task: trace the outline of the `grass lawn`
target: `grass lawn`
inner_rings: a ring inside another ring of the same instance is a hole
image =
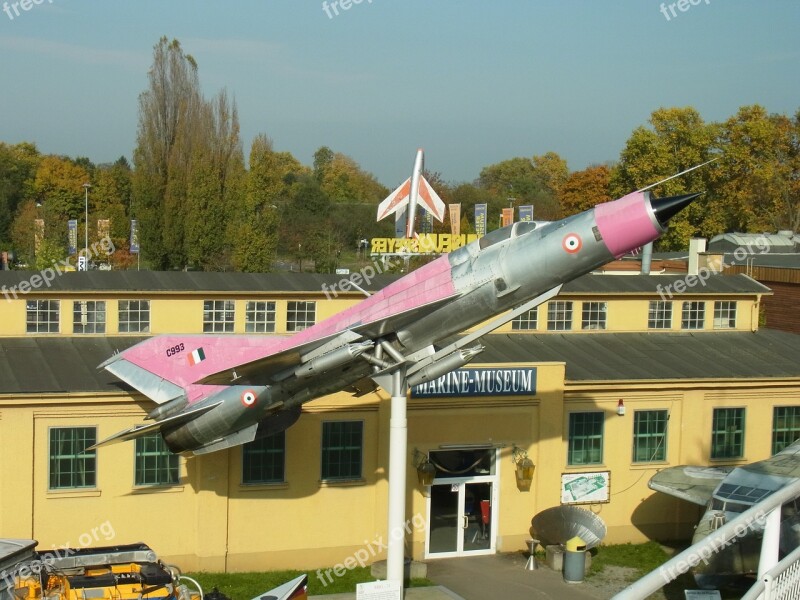
[[[309,581],[308,590],[309,596],[351,592],[355,592],[357,583],[375,581],[370,572],[370,567],[357,567],[346,571],[342,577],[336,577],[332,570],[329,578],[325,576],[325,569],[321,569],[324,584],[317,575],[317,571],[297,571],[293,570],[264,572],[232,573],[187,573],[186,575],[198,581],[202,586],[204,593],[210,593],[214,587],[232,600],[250,600],[277,586],[307,572]],[[425,579],[413,579],[410,584],[412,588],[433,585],[432,581]]]

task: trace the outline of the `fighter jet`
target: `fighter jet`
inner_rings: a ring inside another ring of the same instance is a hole
[[[723,525],[771,494],[800,477],[800,440],[770,458],[740,467],[705,467],[679,466],[663,469],[651,478],[648,484],[651,489],[706,507],[693,535],[692,544],[697,543]],[[757,573],[761,551],[761,530],[757,527],[748,535],[737,539],[735,543],[714,554],[694,568],[694,576],[701,588],[714,588],[734,584],[745,575]],[[800,518],[796,506],[783,506],[780,547],[784,554],[800,545]]]
[[[160,335],[139,343],[99,365],[159,404],[147,417],[153,421],[119,433],[97,445],[132,439],[159,431],[170,450],[177,453],[205,453],[244,443],[290,427],[299,417],[303,403],[343,389],[357,395],[374,391],[386,375],[404,371],[409,386],[430,381],[464,365],[481,352],[480,337],[557,294],[561,285],[660,237],[670,219],[700,194],[653,199],[648,192],[637,192],[544,226],[525,221],[497,230],[415,270],[357,304],[291,337],[269,336]],[[437,346],[443,341],[493,317],[493,321],[443,348]]]
[[[416,209],[418,205],[431,214],[441,223],[445,212],[445,204],[423,176],[424,162],[424,151],[418,148],[411,177],[406,180],[385,199],[381,202],[378,208],[377,219],[379,221],[394,213],[399,221],[406,218],[405,233],[406,237],[410,239],[415,237],[414,229],[416,216]]]

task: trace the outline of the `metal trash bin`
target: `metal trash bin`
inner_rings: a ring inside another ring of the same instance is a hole
[[[564,567],[563,576],[566,583],[579,583],[583,582],[585,574],[586,558],[586,542],[577,535],[565,543]]]

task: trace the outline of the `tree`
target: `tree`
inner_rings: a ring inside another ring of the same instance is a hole
[[[706,124],[694,107],[681,108],[662,108],[652,112],[650,120],[652,130],[641,126],[633,132],[621,154],[619,163],[612,173],[611,182],[612,196],[619,197],[700,164],[710,159],[718,126]],[[659,246],[666,250],[686,248],[690,238],[697,235],[713,235],[724,226],[724,214],[719,203],[715,202],[713,195],[709,192],[671,220],[669,229],[659,242]],[[663,183],[652,190],[653,196],[662,197],[707,190],[713,169],[709,166]]]
[[[189,55],[184,53],[178,40],[169,41],[163,36],[154,47],[153,63],[148,74],[149,87],[139,96],[139,119],[136,148],[134,152],[135,175],[133,181],[133,216],[140,220],[140,234],[143,251],[154,267],[181,266],[184,261],[183,217],[193,143],[198,127],[198,114],[202,109],[203,101],[200,92],[196,61]]]
[[[0,245],[5,249],[11,242],[11,230],[13,217],[18,207],[24,199],[33,197],[33,183],[36,171],[41,157],[34,144],[25,142],[14,145],[10,145],[0,142]]]
[[[334,153],[331,158],[325,151],[323,156],[316,156],[328,148],[321,148],[315,155],[315,175],[317,171],[318,157],[324,166],[318,171],[323,175],[320,183],[323,191],[332,202],[364,202],[376,204],[388,194],[389,190],[379,183],[373,175],[362,170],[360,166],[352,158],[340,153]]]
[[[609,191],[611,171],[606,165],[594,165],[583,170],[571,173],[560,188],[558,199],[562,214],[566,216],[578,213],[589,209],[599,204],[613,199]]]

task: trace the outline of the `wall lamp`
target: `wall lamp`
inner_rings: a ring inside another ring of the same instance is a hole
[[[535,466],[531,459],[528,457],[527,452],[513,444],[512,451],[512,460],[516,467],[516,480],[517,486],[520,491],[529,491],[532,483]]]
[[[436,473],[436,468],[430,461],[428,456],[415,448],[413,456],[413,463],[417,471],[419,482],[421,486],[432,486]]]

